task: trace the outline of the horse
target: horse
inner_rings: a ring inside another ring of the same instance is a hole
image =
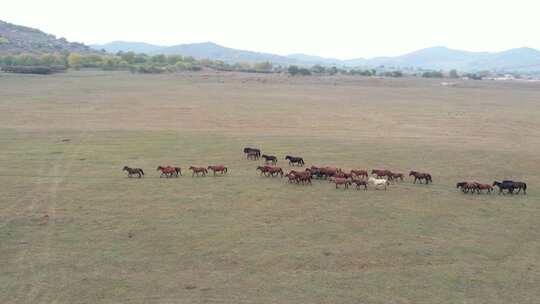
[[[367,191],[367,188],[368,182],[364,180],[360,180],[356,179],[351,182],[356,185],[356,189],[359,190],[360,190],[360,187],[363,186],[365,191]]]
[[[342,171],[341,169],[333,167],[323,167],[325,168],[320,168],[321,176],[325,178],[327,178],[335,176],[337,173]]]
[[[350,173],[355,176],[365,178],[369,177],[368,176],[368,172],[365,170],[351,170]]]
[[[488,193],[490,194],[493,190],[493,186],[488,184],[483,184],[476,182],[474,182],[474,184],[476,187],[476,189],[475,189],[479,195],[481,192],[481,190],[487,190],[487,194]],[[474,193],[474,190],[473,191]]]
[[[273,164],[274,165],[276,165],[278,160],[276,156],[263,154],[262,157],[263,158],[265,159],[265,163],[268,164],[269,162]]]
[[[387,186],[389,185],[389,181],[386,179],[379,179],[372,177],[371,176],[368,180],[368,182],[373,184],[374,185],[376,189],[380,186],[384,186],[384,190],[387,190]]]
[[[166,176],[164,177],[169,178],[173,177],[173,175],[176,175],[177,178],[178,176],[176,169],[170,166],[162,167],[163,166],[158,166],[156,170],[157,171],[161,171],[160,178]]]
[[[267,172],[266,172],[268,176],[272,176],[273,177],[278,175],[282,175],[280,176],[283,177],[284,173],[282,169],[279,167],[267,167]]]
[[[341,171],[337,171],[334,175],[333,173],[333,177],[341,178],[352,179],[353,177],[354,176],[350,173],[348,173]]]
[[[253,151],[249,151],[247,154],[247,159],[250,160],[258,160],[260,155],[260,152]]]
[[[294,166],[296,163],[299,166],[304,166],[304,161],[302,157],[298,157],[287,155],[284,159],[289,161],[289,165]]]
[[[291,174],[294,178],[294,182],[295,181],[298,183],[302,182],[302,184],[312,184],[311,179],[312,179],[310,171],[304,171],[300,172],[293,170],[287,174],[289,178],[290,181],[291,179]]]
[[[349,179],[343,178],[335,178],[336,177],[332,178],[332,180],[335,184],[337,190],[339,187],[339,185],[344,185],[344,190],[348,189],[349,185],[352,185],[352,183]]]
[[[227,167],[226,167],[222,165],[217,165],[213,166],[208,166],[207,169],[213,171],[213,175],[215,176],[216,174],[216,172],[223,174],[227,173],[228,170]]]
[[[256,170],[257,171],[261,170],[259,171],[261,171],[261,175],[265,174],[266,176],[266,174],[271,167],[269,166],[258,166]]]
[[[246,154],[247,158],[250,159],[250,155],[256,159],[259,159],[261,154],[261,153],[260,149],[247,147],[243,149],[244,154]]]
[[[497,186],[499,189],[499,194],[504,194],[503,190],[507,190],[509,194],[513,194],[514,189],[518,189],[518,193],[522,190],[523,190],[523,194],[526,194],[527,185],[523,182],[516,182],[508,180],[506,180],[501,183],[502,182],[494,181],[492,185],[493,186]]]
[[[414,176],[414,183],[413,181],[414,185],[418,179],[422,184],[422,180],[425,180],[427,185],[430,181],[432,184],[432,178],[430,174],[428,173],[422,173],[415,171],[410,171],[409,176]]]
[[[202,174],[202,176],[206,176],[207,173],[208,175],[208,170],[206,168],[202,167],[200,167],[190,166],[189,169],[193,171],[192,173],[192,177],[196,176],[195,175],[199,176],[199,174]]]
[[[128,178],[129,178],[133,177],[131,176],[137,174],[138,176],[138,178],[140,178],[144,176],[144,171],[140,168],[131,168],[127,166],[124,166],[122,171],[126,171],[127,173]]]
[[[456,184],[456,188],[459,189],[461,188],[461,190],[463,193],[467,193],[472,190],[471,195],[476,190],[477,186],[474,182],[459,182]]]
[[[391,180],[393,180],[397,181],[399,179],[401,181],[405,180],[404,179],[404,174],[400,173],[397,173],[391,172]]]

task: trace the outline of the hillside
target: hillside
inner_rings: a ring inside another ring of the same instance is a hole
[[[45,33],[37,29],[12,24],[4,21],[0,21],[0,55],[26,53],[31,54],[54,53],[70,52],[85,53],[89,53],[96,52],[89,47],[81,43],[70,42],[63,38],[57,38],[53,35]]]

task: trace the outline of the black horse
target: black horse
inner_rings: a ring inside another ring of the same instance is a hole
[[[261,153],[260,149],[255,148],[245,147],[243,151],[249,159],[250,155],[254,155],[256,159],[260,158],[261,154]]]
[[[304,166],[304,161],[302,157],[296,157],[287,155],[284,159],[289,161],[289,165],[293,166],[296,165],[300,166]]]
[[[127,175],[130,179],[132,176],[133,175],[138,175],[138,178],[142,178],[140,177],[144,176],[144,172],[142,169],[138,168],[131,168],[127,166],[124,166],[123,171],[127,171]]]
[[[263,158],[265,159],[265,162],[267,165],[270,161],[273,165],[277,164],[278,159],[277,158],[276,156],[271,155],[267,155],[263,154],[262,157]]]
[[[527,186],[527,184],[523,182],[515,182],[511,180],[505,180],[501,182],[495,181],[493,182],[493,186],[497,186],[499,189],[499,194],[504,194],[504,190],[507,190],[508,193],[513,194],[514,194],[514,190],[518,189],[517,194],[519,194],[523,189],[523,194],[526,194]]]

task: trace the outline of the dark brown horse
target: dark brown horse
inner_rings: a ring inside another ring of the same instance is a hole
[[[461,189],[462,192],[465,193],[471,192],[472,195],[477,188],[477,184],[476,186],[475,182],[467,182],[463,181],[465,182],[460,182],[456,184],[456,188]]]
[[[251,159],[256,160],[260,158],[261,154],[261,153],[260,149],[255,148],[246,147],[243,151],[246,155],[248,159]]]
[[[400,173],[397,173],[391,172],[391,180],[393,180],[397,181],[399,179],[401,181],[405,180],[404,179],[404,174]]]
[[[131,168],[127,166],[124,166],[123,171],[126,171],[127,173],[128,178],[130,178],[134,175],[138,175],[138,178],[140,178],[144,176],[144,171],[140,168]]]
[[[193,171],[192,176],[193,178],[196,174],[198,177],[200,173],[202,176],[206,176],[206,175],[208,172],[207,168],[201,167],[190,166],[189,169]]]
[[[270,163],[274,165],[276,165],[278,160],[276,156],[271,155],[267,155],[263,154],[262,157],[262,158],[266,160],[265,161],[266,164]]]
[[[228,170],[227,167],[226,167],[222,165],[216,165],[214,166],[208,166],[207,170],[208,169],[213,171],[213,174],[215,177],[216,173],[224,174],[227,173]]]
[[[258,160],[260,155],[260,153],[253,151],[249,151],[247,154],[247,159],[252,160]]]
[[[302,157],[298,157],[287,155],[284,159],[289,161],[289,165],[293,166],[296,165],[300,166],[304,166],[304,161]]]
[[[368,182],[365,180],[361,180],[355,179],[357,180],[353,180],[352,183],[356,185],[356,189],[358,190],[363,186],[365,191],[367,191]]]
[[[417,180],[419,180],[421,184],[423,179],[424,180],[426,181],[426,184],[432,183],[432,178],[431,174],[427,173],[422,173],[415,171],[410,171],[409,176],[414,176],[414,182],[415,184]]]

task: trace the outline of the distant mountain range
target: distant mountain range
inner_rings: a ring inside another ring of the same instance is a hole
[[[518,48],[500,52],[471,52],[451,49],[440,46],[422,49],[417,51],[394,57],[361,58],[344,60],[301,54],[294,54],[286,56],[234,49],[222,46],[211,42],[188,44],[183,44],[172,46],[161,46],[137,42],[128,42],[116,41],[102,45],[91,45],[94,49],[99,50],[103,49],[109,52],[126,51],[140,52],[150,54],[175,54],[194,57],[198,59],[206,59],[221,60],[228,63],[241,62],[256,62],[269,61],[275,64],[288,65],[292,64],[305,65],[313,65],[317,64],[329,66],[331,65],[353,67],[377,67],[381,66],[399,68],[416,68],[444,70],[457,69],[463,71],[488,70],[501,70],[540,71],[540,51],[530,48]]]
[[[0,20],[0,55],[5,54],[32,54],[55,53],[71,52],[84,53],[95,53],[95,50],[81,43],[68,42],[65,38],[57,38],[53,35],[47,34],[37,29],[26,27],[5,22]]]
[[[198,59],[204,59],[221,60],[227,63],[246,62],[262,62],[267,61],[280,65],[303,65],[308,66],[317,64],[329,66],[372,68],[383,66],[390,69],[421,68],[426,69],[446,70],[455,69],[462,71],[495,70],[502,71],[540,71],[540,51],[530,48],[518,48],[500,52],[471,52],[451,49],[440,46],[423,49],[396,57],[361,58],[344,60],[301,54],[294,54],[286,56],[229,48],[210,42],[164,46],[150,44],[142,42],[132,42],[116,41],[101,45],[94,45],[88,46],[81,43],[70,42],[63,38],[57,38],[40,30],[0,21],[0,55],[11,54],[33,54],[74,52],[79,53],[96,53],[102,50],[112,53],[120,51],[131,51],[139,53],[156,54],[175,54],[194,57]]]

